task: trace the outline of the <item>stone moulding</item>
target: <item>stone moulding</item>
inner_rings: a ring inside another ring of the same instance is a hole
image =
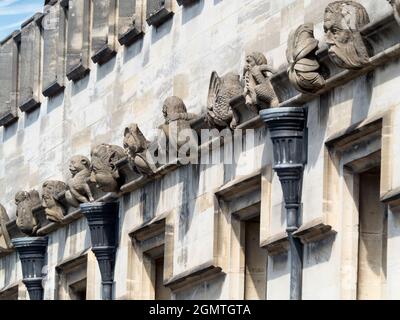
[[[189,6],[194,4],[200,0],[177,0],[177,3],[181,6]]]
[[[123,1],[119,1],[118,12],[118,40],[121,45],[129,46],[144,36],[143,25],[143,1],[122,0]]]
[[[31,300],[43,300],[43,291],[42,282],[43,278],[42,271],[44,266],[46,253],[48,244],[48,237],[23,237],[23,238],[12,239],[13,244],[17,251],[22,265],[23,282],[27,288]]]
[[[45,8],[45,12],[42,20],[43,50],[43,75],[42,79],[43,85],[43,90],[42,92],[45,97],[55,96],[65,89],[65,64],[66,42],[66,12],[62,4],[55,1],[49,3]]]
[[[172,10],[172,0],[159,1],[157,0],[147,0],[147,5],[146,20],[149,26],[153,26],[157,28],[172,17],[174,13]]]
[[[38,13],[23,23],[21,26],[20,36],[18,37],[20,44],[19,89],[19,107],[22,112],[29,112],[39,107],[41,104],[40,98],[41,94],[40,90],[41,76],[41,56],[42,46],[40,25],[41,25],[43,17],[43,13]]]
[[[0,43],[0,64],[3,68],[0,77],[0,81],[2,85],[0,89],[0,126],[7,126],[18,120],[18,109],[17,105],[18,89],[18,67],[19,63],[18,54],[18,49],[16,37],[20,33],[16,31],[12,34],[4,39]]]
[[[85,77],[90,71],[89,67],[90,59],[90,21],[91,1],[77,1],[69,0],[68,5],[68,21],[67,40],[66,73],[68,80],[77,81]]]

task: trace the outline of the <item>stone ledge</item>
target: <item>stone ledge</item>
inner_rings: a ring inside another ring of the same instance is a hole
[[[173,12],[168,10],[164,7],[163,7],[155,13],[148,16],[148,17],[146,20],[149,26],[153,26],[157,28],[163,24],[165,22],[171,18],[174,14]]]
[[[0,126],[7,126],[17,121],[18,119],[18,117],[16,112],[9,111],[6,113],[1,115],[0,118]]]
[[[225,274],[222,272],[222,268],[215,266],[214,261],[210,261],[198,266],[193,268],[187,271],[181,273],[164,282],[164,286],[168,287],[174,291],[181,289],[187,286],[194,286],[204,281],[215,277],[221,274]]]
[[[331,225],[325,223],[325,219],[321,218],[318,218],[304,224],[293,234],[296,238],[300,239],[303,244],[308,244],[320,241],[328,237],[337,233],[332,227]],[[269,237],[266,241],[261,243],[261,247],[265,248],[268,252],[268,256],[274,256],[279,255],[287,251],[289,247],[289,243],[288,236],[286,232],[282,232]]]
[[[60,85],[59,83],[55,81],[42,91],[42,94],[46,97],[51,97],[56,95],[62,92],[65,88],[65,86],[64,85]]]
[[[39,107],[41,104],[36,97],[31,97],[26,101],[19,105],[20,110],[23,112],[30,112]]]
[[[288,238],[286,232],[282,232],[269,237],[265,241],[260,244],[261,247],[266,249],[268,253],[269,256],[276,256],[284,253],[288,251],[289,245]]]
[[[119,36],[118,40],[121,45],[129,46],[131,45],[138,40],[144,37],[144,32],[135,27],[133,27],[131,28],[123,34]]]
[[[92,56],[92,61],[100,65],[104,64],[110,60],[116,55],[116,51],[108,46],[110,45],[105,45]]]
[[[318,218],[311,221],[301,226],[294,234],[295,237],[300,239],[303,244],[307,244],[320,241],[332,235],[337,233],[332,227],[331,225],[325,224],[324,219]]]
[[[199,2],[199,0],[177,0],[178,5],[183,6],[189,6],[195,4],[197,2]]]
[[[75,67],[71,70],[67,72],[66,77],[67,75],[68,80],[73,81],[77,81],[83,79],[88,73],[89,75],[90,69],[85,67],[84,67],[82,63],[81,63]]]

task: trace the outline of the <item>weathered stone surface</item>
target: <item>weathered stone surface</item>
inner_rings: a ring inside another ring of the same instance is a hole
[[[139,0],[120,0],[118,4],[118,39],[121,45],[125,45],[128,46],[134,42],[140,37],[143,36],[143,18],[144,14],[143,9],[143,1]]]
[[[69,0],[68,19],[67,57],[67,64],[66,73],[69,80],[77,81],[85,76],[89,72],[90,52],[90,29],[91,1],[77,1]]]
[[[150,142],[147,141],[137,124],[133,124],[125,129],[124,134],[124,147],[127,154],[130,162],[135,170],[140,174],[145,175],[152,175],[156,171],[156,167],[148,157],[148,150]]]
[[[387,0],[392,6],[393,8],[395,17],[397,22],[400,24],[400,1],[398,0]]]
[[[320,65],[315,54],[318,49],[318,45],[319,41],[314,38],[314,25],[311,23],[300,25],[295,31],[293,31],[290,35],[288,42],[287,57],[289,64],[288,72],[290,81],[298,91],[305,93],[314,93],[321,89],[325,84],[325,80],[320,73]]]
[[[158,27],[169,19],[173,16],[172,7],[172,0],[147,0],[147,7],[146,18],[148,25]]]
[[[7,213],[5,208],[0,203],[0,251],[6,251],[12,248],[12,245],[9,233],[7,229],[7,224],[10,221]]]
[[[240,81],[240,76],[233,73],[229,73],[222,77],[218,76],[217,72],[213,72],[211,76],[208,97],[208,104],[207,121],[211,127],[217,127],[221,128],[230,127],[231,129],[235,129],[239,122],[239,117],[231,107],[230,102],[232,99],[242,94],[243,90]]]
[[[324,24],[324,28],[326,36],[326,42],[329,47],[329,55],[332,61],[339,67],[347,69],[361,69],[369,60],[369,55],[360,30],[371,21],[365,8],[359,3],[352,1],[336,1],[329,4],[325,11]]]
[[[92,34],[92,61],[95,63],[103,64],[111,59],[116,53],[115,48],[116,34],[116,0],[99,0],[92,2],[93,7]]]
[[[66,209],[64,205],[58,201],[58,195],[66,192],[67,186],[64,182],[60,181],[45,181],[42,187],[42,204],[45,209],[46,216],[49,221],[56,222],[60,222],[66,214]]]
[[[163,114],[165,122],[161,127],[167,139],[168,146],[168,150],[169,154],[176,152],[184,145],[189,142],[192,148],[193,144],[197,145],[197,138],[193,136],[191,128],[190,121],[196,118],[196,115],[187,112],[187,109],[185,104],[181,98],[174,96],[168,98],[164,101],[163,108]]]
[[[79,207],[79,203],[93,202],[94,198],[89,184],[91,174],[90,167],[91,165],[89,159],[84,156],[78,155],[71,158],[69,162],[69,170],[72,176],[72,177],[68,182],[68,189],[65,194],[66,199],[69,204],[74,207]]]
[[[252,111],[257,114],[262,109],[273,107],[277,107],[279,104],[279,100],[271,83],[268,73],[274,73],[273,69],[268,63],[268,61],[264,54],[257,52],[253,52],[246,57],[246,65],[244,71],[245,92],[246,106]]]
[[[41,94],[40,90],[41,68],[41,49],[42,47],[41,32],[39,24],[41,23],[42,14],[37,14],[25,22],[22,26],[20,40],[20,51],[19,84],[19,108],[24,112],[32,110],[41,105],[40,98]]]
[[[15,32],[14,34],[2,41],[0,45],[0,81],[2,85],[0,87],[0,126],[6,125],[16,120],[17,118],[17,102],[18,66],[19,62],[18,57],[18,50],[16,42],[14,40]]]
[[[66,18],[65,11],[59,2],[46,7],[44,16],[42,20],[43,38],[44,43],[43,48],[43,96],[51,96],[55,95],[64,89],[65,69],[66,32]]]
[[[92,148],[91,155],[91,181],[96,183],[97,187],[101,190],[105,192],[117,192],[121,184],[122,179],[115,164],[126,156],[124,149],[115,145],[101,144]]]
[[[16,223],[21,232],[29,236],[34,236],[40,226],[38,222],[33,213],[33,210],[37,207],[41,205],[41,202],[39,194],[36,190],[32,190],[28,192],[23,191],[18,192],[15,196],[15,204],[17,205],[17,209],[16,214],[17,218]]]

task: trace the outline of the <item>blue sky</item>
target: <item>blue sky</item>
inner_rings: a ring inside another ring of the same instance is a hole
[[[0,40],[4,38],[15,30],[20,29],[21,23],[32,16],[37,12],[42,12],[44,0],[0,0]]]

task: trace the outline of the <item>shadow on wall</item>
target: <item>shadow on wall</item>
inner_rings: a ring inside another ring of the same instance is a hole
[[[64,102],[64,91],[59,94],[53,97],[48,98],[47,103],[47,114],[51,113],[54,110],[59,107],[63,106]]]
[[[87,89],[89,82],[90,77],[90,73],[83,78],[77,81],[71,81],[71,96],[74,96]]]
[[[304,246],[304,268],[308,268],[320,264],[325,263],[330,261],[332,253],[333,247],[337,234],[334,234],[320,241],[310,243]]]
[[[267,281],[271,281],[288,275],[290,271],[289,268],[289,263],[288,252],[284,252],[284,253],[277,255],[268,257],[267,267],[268,267],[267,277]]]
[[[204,6],[205,0],[201,0],[191,5],[183,7],[182,12],[182,25],[186,24],[188,22],[201,14],[204,8]]]
[[[124,64],[128,62],[132,59],[139,55],[142,51],[143,49],[144,39],[145,38],[141,37],[131,45],[127,47],[128,46],[124,46],[123,55],[123,62]]]
[[[151,26],[151,43],[154,44],[165,36],[169,33],[171,32],[173,24],[173,19],[169,19],[160,26],[157,28],[153,26],[152,28]]]
[[[18,120],[7,126],[4,126],[3,135],[3,143],[7,142],[9,140],[15,136],[18,130]]]
[[[39,107],[29,112],[25,112],[24,115],[24,128],[27,128],[33,124],[39,119],[40,115],[41,107]]]
[[[116,56],[115,54],[113,58],[102,65],[97,64],[97,70],[96,81],[99,81],[103,79],[113,71],[116,64]]]

